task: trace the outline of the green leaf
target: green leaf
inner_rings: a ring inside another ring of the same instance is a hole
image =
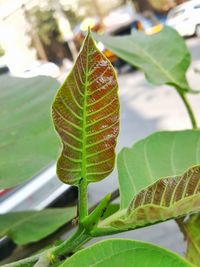
[[[189,220],[184,221],[180,220],[177,221],[180,227],[180,228],[183,232],[187,242],[187,250],[186,255],[187,259],[197,267],[200,267],[200,214],[197,214],[190,216]]]
[[[60,179],[65,183],[77,185],[82,177],[87,183],[98,181],[106,177],[113,169],[115,158],[115,152],[116,140],[119,128],[119,102],[117,92],[118,86],[114,70],[110,63],[105,57],[97,48],[89,32],[83,44],[82,49],[71,72],[62,86],[59,90],[54,101],[52,109],[55,127],[60,136],[63,146],[62,153],[57,163],[57,173]]]
[[[55,231],[63,225],[73,219],[76,215],[77,210],[75,206],[71,208],[64,208],[48,209],[41,211],[14,212],[3,215],[0,215],[0,237],[9,236],[15,243],[20,244],[25,244],[37,241],[47,236]]]
[[[169,251],[154,245],[146,243],[124,239],[112,239],[97,243],[76,253],[64,262],[60,267],[87,267],[91,266],[102,267],[102,266],[107,267],[127,267],[133,266],[136,267],[143,267],[141,266],[150,267],[189,267],[193,266],[188,262],[179,256]]]
[[[1,108],[0,121],[0,188],[5,188],[12,187],[23,182],[28,179],[31,178],[54,161],[57,155],[59,143],[53,128],[50,113],[51,103],[56,90],[59,85],[57,81],[49,77],[39,77],[27,79],[18,78],[5,75],[0,75],[0,104]]]
[[[157,132],[138,142],[131,148],[126,148],[122,149],[118,156],[118,174],[120,187],[121,201],[121,208],[127,208],[131,200],[143,189],[154,183],[156,181],[162,178],[171,177],[181,175],[191,167],[200,163],[200,130],[183,130],[185,131],[161,132]]]
[[[111,224],[112,226],[126,229],[132,229],[143,226],[174,218],[182,217],[188,214],[200,211],[200,165],[191,168],[182,175],[174,177],[163,178],[147,188],[139,192],[134,198],[130,204],[127,211],[126,215],[121,219],[117,220]]]
[[[183,216],[189,213],[193,213],[200,210],[200,165],[196,165],[200,163],[200,130],[185,130],[187,131],[167,132],[158,132],[137,143],[130,149],[126,148],[121,151],[118,158],[118,164],[120,187],[121,201],[121,210],[103,222],[103,226],[108,225],[122,230],[133,229],[166,220]]]
[[[183,39],[176,31],[169,27],[165,26],[162,31],[156,34],[152,35],[147,35],[141,32],[134,32],[130,35],[120,37],[101,36],[95,35],[95,39],[102,42],[108,48],[113,51],[116,55],[133,65],[144,71],[146,78],[152,83],[156,85],[168,84],[177,87],[181,90],[190,91],[188,83],[186,79],[186,72],[190,64],[191,60],[190,54]]]

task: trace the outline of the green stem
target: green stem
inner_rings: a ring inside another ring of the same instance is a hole
[[[70,253],[79,248],[85,243],[91,239],[91,238],[84,228],[80,227],[79,227],[75,234],[71,236],[68,240],[64,241],[61,245],[54,247],[42,253],[15,262],[4,265],[2,266],[7,267],[12,267],[33,266],[41,266],[40,263],[42,263],[42,266],[48,266],[60,256],[62,255],[66,255]]]
[[[88,210],[87,197],[87,183],[86,179],[84,179],[82,178],[79,184],[79,195],[78,208],[79,224],[83,221],[88,214]]]
[[[27,266],[31,266],[35,265],[33,264],[37,262],[42,254],[39,254],[32,256],[18,261],[6,264],[1,267],[17,267]]]
[[[196,120],[191,106],[186,97],[185,92],[181,92],[178,88],[177,91],[183,102],[187,110],[192,126],[193,129],[197,129],[198,128]]]
[[[181,219],[176,219],[176,223],[178,224],[179,228],[183,234],[189,245],[189,241],[193,246],[194,248],[197,252],[198,254],[198,247],[197,247],[195,242],[192,237],[187,230],[187,226],[186,228],[184,221],[184,218],[179,218]],[[183,101],[189,115],[193,130],[198,128],[197,124],[192,108],[185,95],[185,93],[182,93],[178,90],[177,90],[182,100]],[[195,217],[193,216],[198,216],[195,214],[188,220],[192,220],[190,219]]]
[[[60,245],[54,248],[50,251],[52,257],[56,257],[55,258],[61,255],[67,254],[72,252],[76,249],[80,248],[83,244],[90,240],[91,238],[87,232],[86,232],[84,228],[80,227],[79,227],[77,231],[76,231],[74,235],[72,235],[69,239],[65,241]]]

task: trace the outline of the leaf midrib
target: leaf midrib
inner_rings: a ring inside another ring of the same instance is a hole
[[[86,121],[87,115],[86,117],[87,107],[87,98],[88,76],[88,42],[89,38],[85,40],[87,41],[86,48],[86,64],[85,69],[86,67],[85,74],[84,90],[83,111],[83,121],[82,126],[83,130],[82,139],[82,159],[81,174],[81,178],[83,178],[86,182],[86,135],[87,137],[86,130]]]

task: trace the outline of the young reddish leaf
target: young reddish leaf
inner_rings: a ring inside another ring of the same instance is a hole
[[[152,185],[141,191],[135,196],[129,206],[125,216],[121,219],[117,220],[111,224],[115,226],[126,229],[139,227],[174,218],[177,218],[192,213],[200,211],[200,166],[195,166],[186,171],[183,175],[172,177],[164,178],[156,182]]]
[[[119,129],[119,103],[117,91],[118,86],[115,72],[111,64],[97,48],[89,32],[84,42],[82,49],[71,72],[64,83],[59,90],[54,101],[52,109],[53,119],[56,129],[62,140],[63,148],[61,155],[57,163],[57,173],[60,179],[65,183],[77,185],[81,178],[85,179],[88,183],[98,181],[106,177],[113,169],[115,158],[115,152],[116,140]]]
[[[200,165],[200,129],[196,130],[168,131],[155,133],[136,143],[130,148],[123,148],[118,157],[118,167],[120,191],[121,207],[122,209],[127,208],[134,197],[142,190],[146,188],[162,178],[179,176],[191,167],[196,165]]]

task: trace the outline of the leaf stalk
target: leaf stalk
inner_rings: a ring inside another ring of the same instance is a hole
[[[86,218],[88,214],[88,210],[87,195],[87,183],[86,179],[84,179],[82,178],[79,183],[79,195],[78,208],[79,224]]]
[[[194,113],[190,104],[186,96],[186,93],[185,92],[181,92],[177,87],[177,91],[184,104],[185,107],[188,113],[192,126],[193,129],[197,129],[198,128],[197,123],[195,118]]]

